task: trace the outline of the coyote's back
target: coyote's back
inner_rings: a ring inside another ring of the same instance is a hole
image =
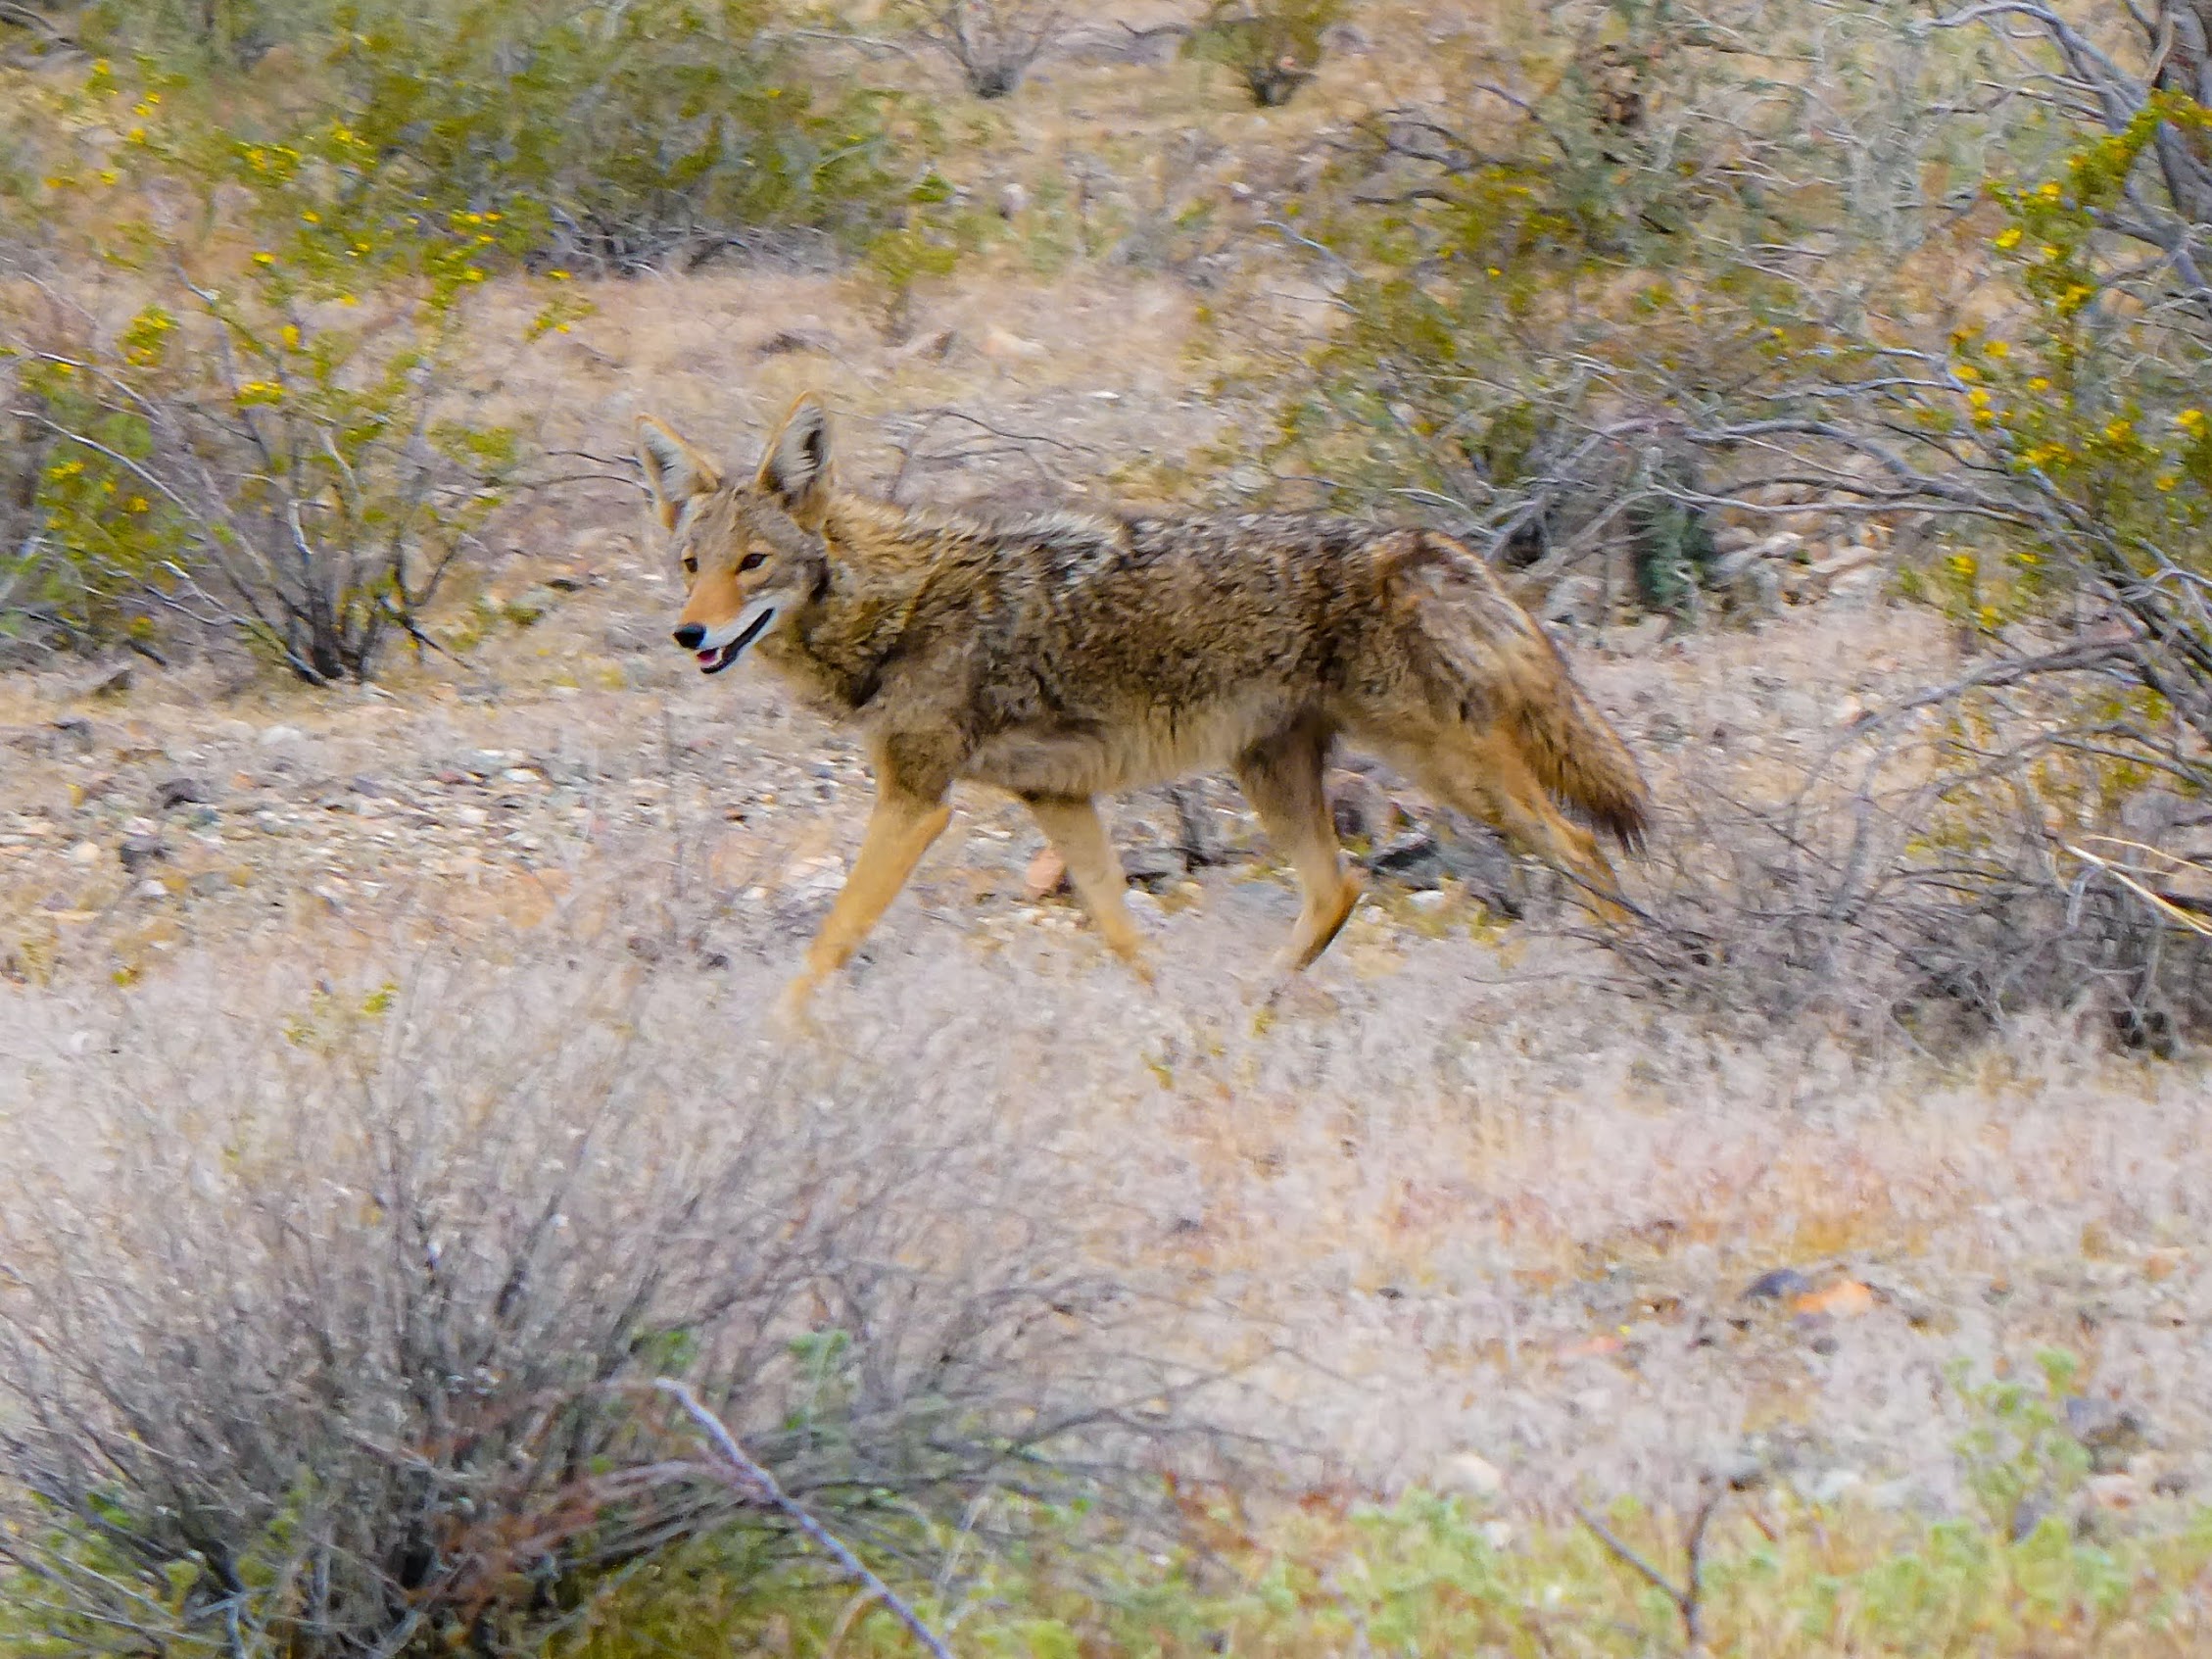
[[[878,805],[852,877],[815,944],[795,996],[844,960],[942,825],[948,785],[962,776],[1007,789],[1030,804],[1111,947],[1136,960],[1140,942],[1091,797],[1203,770],[1229,767],[1306,889],[1290,965],[1310,963],[1344,922],[1360,891],[1340,855],[1322,783],[1326,755],[1340,737],[1376,752],[1444,799],[1569,872],[1609,907],[1618,889],[1585,820],[1633,848],[1646,832],[1649,795],[1624,746],[1575,683],[1557,648],[1467,546],[1445,535],[1319,516],[1180,517],[1052,514],[997,519],[914,513],[836,488],[820,406],[806,399],[793,411],[750,486],[726,486],[717,468],[660,427],[645,427],[644,460],[690,584],[678,640],[719,673],[748,648],[869,738],[879,783]]]

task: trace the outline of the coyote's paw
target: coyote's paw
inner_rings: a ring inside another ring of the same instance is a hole
[[[788,1039],[812,1042],[821,1039],[822,1029],[813,1012],[812,1000],[820,985],[820,977],[808,971],[799,975],[787,986],[775,1004],[773,1026],[778,1034]]]

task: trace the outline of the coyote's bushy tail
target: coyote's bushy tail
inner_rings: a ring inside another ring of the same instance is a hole
[[[1642,848],[1649,828],[1651,804],[1648,789],[1624,744],[1568,674],[1563,661],[1554,682],[1536,697],[1520,699],[1508,720],[1512,740],[1543,786],[1631,852]]]
[[[1464,715],[1493,723],[1513,745],[1544,790],[1633,852],[1643,846],[1652,817],[1650,793],[1625,744],[1573,679],[1565,659],[1537,623],[1509,596],[1477,554],[1453,538],[1432,534],[1423,537],[1415,560],[1408,561],[1408,590],[1415,594],[1421,654],[1441,690],[1459,702]]]

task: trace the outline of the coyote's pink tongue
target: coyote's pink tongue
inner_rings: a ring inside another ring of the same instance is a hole
[[[701,665],[711,665],[716,659],[718,653],[713,650],[706,650],[697,653],[697,660]]]

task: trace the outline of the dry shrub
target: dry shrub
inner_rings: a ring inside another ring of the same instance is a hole
[[[1784,1025],[1808,1013],[1866,1032],[1889,1031],[1935,1048],[2031,1009],[2073,1008],[2102,1016],[2122,1043],[2169,1053],[2179,1034],[2212,1029],[2211,843],[2177,777],[2147,777],[2129,757],[2118,720],[2092,721],[2082,688],[2040,686],[2005,662],[1865,716],[1808,767],[1787,798],[1748,799],[1720,780],[1688,777],[1673,795],[1681,815],[1662,839],[1650,927],[1615,942],[1632,971],[1666,993],[1751,1022]]]
[[[1186,49],[1193,57],[1219,62],[1234,70],[1258,107],[1273,108],[1288,103],[1300,87],[1313,78],[1324,50],[1327,32],[1347,11],[1345,0],[1215,0],[1189,38]]]
[[[1087,1209],[1040,1142],[1052,1125],[996,1088],[990,1055],[956,1061],[939,1039],[905,1037],[906,1067],[793,1059],[750,1038],[758,985],[628,973],[619,952],[556,968],[511,970],[488,990],[456,962],[433,961],[377,990],[229,985],[190,972],[15,1079],[0,1124],[16,1186],[0,1229],[0,1560],[14,1570],[0,1628],[117,1652],[394,1653],[472,1631],[483,1643],[573,1607],[591,1577],[738,1521],[754,1529],[753,1558],[770,1565],[784,1535],[688,1461],[666,1411],[633,1388],[660,1375],[687,1379],[793,1495],[865,1546],[891,1547],[920,1520],[993,1488],[1045,1489],[1072,1472],[1133,1468],[1133,1444],[1168,1422],[1181,1383],[1134,1356],[1143,1297],[1066,1246]]]
[[[1054,0],[912,0],[904,8],[924,37],[954,61],[970,93],[986,100],[1012,95],[1029,70],[1064,33],[1066,10]]]

